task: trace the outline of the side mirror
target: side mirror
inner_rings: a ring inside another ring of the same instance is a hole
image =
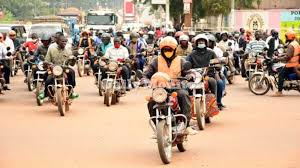
[[[8,52],[7,55],[9,57],[13,54],[10,52]]]
[[[232,46],[232,43],[230,42],[229,41],[228,46]]]
[[[8,51],[12,48],[8,47],[6,48],[7,50]]]

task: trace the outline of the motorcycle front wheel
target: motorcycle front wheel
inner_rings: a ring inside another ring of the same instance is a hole
[[[27,81],[28,91],[31,91],[29,92],[33,91],[34,88],[32,78],[32,72],[28,72],[27,77]]]
[[[37,105],[40,106],[44,103],[39,99],[40,92],[43,91],[42,88],[42,83],[40,82],[37,83],[36,92],[36,97]]]
[[[172,137],[168,136],[170,135],[170,131],[173,131],[171,130],[170,130],[168,125],[166,124],[166,120],[160,120],[157,126],[156,132],[157,130],[157,140],[158,148],[160,156],[161,159],[164,164],[168,164],[171,162],[172,152]]]
[[[205,117],[204,104],[203,100],[199,99],[201,98],[196,98],[194,104],[195,102],[195,110],[197,121],[198,126],[199,130],[204,130],[205,126]]]
[[[66,109],[65,106],[65,94],[62,88],[58,88],[56,94],[56,99],[58,107],[58,110],[61,116],[65,116]]]
[[[111,104],[111,97],[112,97],[110,89],[108,89],[105,91],[104,100],[104,105],[105,103],[107,107],[108,105],[108,108]]]
[[[79,77],[82,77],[84,74],[84,65],[82,60],[80,60],[77,62],[77,66],[78,72]]]
[[[255,74],[249,79],[248,86],[249,88],[252,93],[256,95],[264,95],[268,92],[270,88],[270,84],[269,80],[265,77],[264,77],[260,74]],[[264,79],[261,79],[262,78]]]

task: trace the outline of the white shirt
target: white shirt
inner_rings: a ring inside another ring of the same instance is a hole
[[[14,45],[13,41],[9,38],[7,37],[5,41],[4,40],[4,45],[5,43],[6,47],[10,47],[10,50],[9,51],[13,54],[15,51]]]
[[[109,47],[106,52],[104,56],[105,58],[110,59],[117,60],[118,58],[125,59],[129,58],[129,54],[128,49],[124,47],[121,44],[120,48],[116,48],[113,46]]]
[[[7,55],[6,45],[5,44],[0,42],[0,60],[10,58],[8,57],[7,56],[6,53]]]
[[[216,45],[213,49],[213,51],[214,51],[218,58],[222,58],[223,56],[223,51],[218,47]]]

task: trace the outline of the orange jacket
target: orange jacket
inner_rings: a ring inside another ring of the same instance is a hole
[[[163,57],[164,56],[158,56],[158,72],[162,72],[167,74],[172,78],[176,78],[181,76],[181,58],[179,57],[175,57],[172,61],[170,66],[169,67],[166,61]]]
[[[289,68],[297,67],[299,64],[300,58],[299,54],[300,56],[300,46],[298,42],[296,41],[294,41],[289,44],[292,45],[294,49],[294,53],[292,58],[287,62],[286,67]]]

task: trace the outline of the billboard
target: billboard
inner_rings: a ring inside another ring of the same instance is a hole
[[[132,16],[130,17],[135,16],[135,7],[133,2],[131,1],[133,0],[124,0],[124,15],[125,17]]]

